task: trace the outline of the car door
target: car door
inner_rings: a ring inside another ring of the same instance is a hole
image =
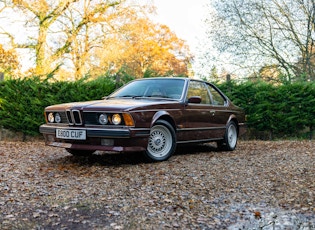
[[[199,81],[191,80],[188,87],[186,99],[187,102],[184,109],[183,114],[185,120],[185,124],[182,130],[183,132],[180,137],[180,139],[184,139],[187,141],[196,140],[194,141],[216,139],[214,138],[223,137],[217,131],[218,127],[220,127],[218,116],[221,113],[217,113],[216,108],[212,104],[212,99],[208,88],[209,86],[203,82]],[[201,103],[189,103],[188,99],[192,97],[201,97]]]
[[[225,131],[226,125],[232,113],[228,108],[228,102],[226,98],[220,92],[217,88],[210,84],[206,84],[209,92],[210,93],[211,103],[211,109],[214,122],[212,123],[216,134],[214,135],[221,137],[224,135]]]

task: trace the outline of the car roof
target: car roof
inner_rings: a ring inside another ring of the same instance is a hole
[[[135,79],[135,81],[150,80],[159,80],[163,79],[168,80],[166,79],[175,80],[180,80],[189,81],[193,80],[195,81],[206,82],[200,79],[196,79],[187,77],[150,77],[148,78],[143,78]]]
[[[187,77],[148,77],[150,78],[145,78],[137,79],[135,80],[140,80],[155,79],[185,79],[183,80],[187,79],[191,79]]]

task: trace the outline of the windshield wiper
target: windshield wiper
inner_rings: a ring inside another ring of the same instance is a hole
[[[103,99],[108,100],[106,99],[119,98],[127,98],[136,99],[140,98],[155,99],[166,99],[175,100],[174,98],[166,96],[152,96],[136,95],[125,95],[121,96],[117,96],[107,97],[103,97]]]
[[[142,98],[145,96],[139,95],[124,95],[122,96],[118,96],[106,97],[106,99],[115,98],[129,98],[133,99],[138,98]]]
[[[140,98],[144,96],[140,95],[123,95],[125,96],[120,96],[118,97],[125,98],[129,98],[129,97],[133,99],[136,98]]]

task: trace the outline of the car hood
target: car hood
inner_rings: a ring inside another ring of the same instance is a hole
[[[111,99],[99,100],[83,102],[77,102],[67,103],[56,105],[54,105],[46,107],[46,110],[63,110],[74,109],[88,111],[102,110],[119,111],[128,111],[136,109],[138,109],[149,106],[170,104],[179,103],[179,102],[174,100],[148,99],[117,99],[113,98]]]

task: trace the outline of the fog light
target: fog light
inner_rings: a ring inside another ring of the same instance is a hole
[[[113,146],[114,144],[114,140],[112,139],[101,139],[101,145],[106,146]]]

